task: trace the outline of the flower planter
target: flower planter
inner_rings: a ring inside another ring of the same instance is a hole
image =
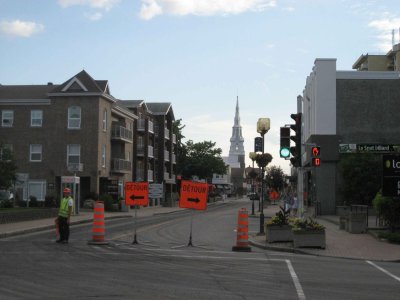
[[[293,244],[295,248],[305,247],[320,248],[325,249],[326,245],[325,231],[324,229],[322,230],[294,230],[292,231],[293,237]]]
[[[269,243],[278,242],[282,242],[293,241],[292,229],[290,225],[265,225],[266,238]]]

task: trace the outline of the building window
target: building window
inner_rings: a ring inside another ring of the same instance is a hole
[[[42,161],[42,145],[38,144],[31,144],[30,147],[30,161],[33,162],[38,162]]]
[[[73,106],[68,108],[68,129],[80,129],[81,123],[81,108],[78,106]]]
[[[44,180],[33,180],[28,182],[28,189],[29,197],[31,196],[35,197],[38,201],[43,201],[45,200],[46,190],[46,181]]]
[[[79,164],[80,162],[80,145],[74,144],[72,144],[67,146],[67,164]]]
[[[3,110],[2,113],[2,127],[11,127],[13,126],[14,114],[13,110]]]
[[[31,127],[40,127],[42,126],[42,122],[43,114],[42,110],[31,110]]]
[[[102,167],[105,168],[106,166],[106,145],[103,145],[102,150]]]
[[[107,110],[105,109],[103,113],[103,131],[106,132],[107,130]]]

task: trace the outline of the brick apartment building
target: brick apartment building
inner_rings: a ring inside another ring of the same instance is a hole
[[[171,193],[175,187],[174,162],[175,136],[171,131],[174,118],[171,103],[152,103],[148,105],[143,101],[122,101],[114,98],[110,93],[108,81],[93,79],[86,71],[82,71],[60,85],[49,83],[45,85],[0,85],[0,111],[1,115],[0,138],[0,146],[11,148],[18,167],[18,179],[15,186],[16,193],[19,199],[27,200],[31,195],[42,201],[48,196],[59,196],[61,189],[61,177],[77,175],[80,182],[80,205],[90,193],[102,194],[107,193],[116,198],[123,195],[124,183],[130,181],[148,181],[168,186]]]

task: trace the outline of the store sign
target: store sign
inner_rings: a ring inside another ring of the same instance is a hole
[[[400,145],[380,144],[339,144],[339,153],[400,153]]]
[[[383,155],[383,159],[382,161],[383,165],[382,180],[382,195],[385,196],[396,196],[396,197],[400,196],[400,155]]]

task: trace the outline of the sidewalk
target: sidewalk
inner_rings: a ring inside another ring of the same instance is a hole
[[[400,245],[387,243],[378,239],[369,233],[359,234],[353,234],[343,230],[339,230],[339,216],[333,215],[327,216],[318,216],[316,219],[319,223],[325,226],[326,240],[326,249],[308,248],[294,248],[291,242],[286,242],[267,243],[265,235],[252,235],[249,239],[250,244],[256,247],[271,250],[307,254],[320,256],[337,257],[355,259],[382,261],[400,261]],[[276,213],[279,209],[279,205],[269,205],[264,211],[266,221]],[[372,225],[370,221],[370,226]]]

